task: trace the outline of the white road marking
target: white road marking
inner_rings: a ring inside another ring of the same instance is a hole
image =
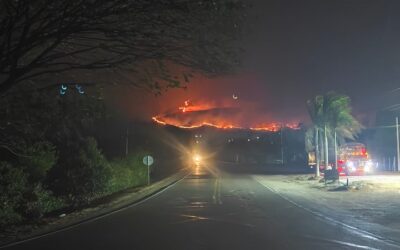
[[[139,201],[126,206],[115,210],[108,213],[97,216],[98,217],[91,218],[78,222],[75,224],[50,232],[22,240],[15,242],[10,243],[2,246],[0,246],[0,249],[2,249],[22,244],[27,242],[46,237],[51,235],[69,230],[79,226],[85,224],[104,218],[111,215],[139,205],[151,199],[156,197],[177,184],[183,180],[188,176],[192,174],[192,172],[190,172],[180,179],[160,190],[154,193]]]
[[[254,180],[255,180],[263,186],[270,190],[272,192],[279,196],[285,200],[302,209],[328,222],[333,225],[340,225],[351,232],[364,238],[365,238],[377,241],[391,246],[400,249],[400,247],[399,243],[382,237],[347,224],[336,220],[323,214],[305,207],[302,205],[281,194],[280,192],[260,181],[256,176],[252,176]]]

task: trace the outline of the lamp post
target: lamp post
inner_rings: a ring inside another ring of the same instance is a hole
[[[281,124],[280,136],[281,146],[281,161],[283,167],[284,165],[284,155],[283,140],[283,124]]]
[[[400,171],[400,143],[399,139],[400,141],[399,134],[399,119],[400,118],[396,117],[396,134],[397,150],[397,171]]]
[[[125,157],[128,157],[129,153],[129,125],[126,129],[125,145]]]
[[[395,120],[396,136],[396,145],[397,163],[397,171],[399,171],[400,173],[400,147],[399,128],[399,117],[397,113]],[[398,111],[400,108],[400,103],[396,103],[388,106],[382,109],[383,110],[385,110],[393,112],[398,112]],[[386,93],[385,96],[392,95],[394,95],[393,94],[398,96],[397,94],[400,90],[400,88],[396,88]],[[393,167],[396,163],[394,162],[393,162]],[[397,98],[394,100],[398,100]],[[390,126],[388,127],[392,127],[394,126]]]

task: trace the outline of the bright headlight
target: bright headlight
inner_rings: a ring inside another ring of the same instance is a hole
[[[346,164],[346,166],[349,172],[355,172],[356,170],[356,168],[354,162],[350,161],[349,160]]]
[[[346,164],[346,166],[350,168],[354,168],[354,162],[350,161],[349,160]]]
[[[371,172],[373,169],[373,165],[372,161],[368,161],[368,163],[367,161],[364,167],[364,171],[367,172]]]
[[[193,160],[196,162],[200,162],[201,160],[201,156],[197,154],[193,156]]]

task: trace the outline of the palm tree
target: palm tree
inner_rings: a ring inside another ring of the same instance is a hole
[[[337,137],[342,141],[346,139],[354,139],[357,134],[361,131],[362,125],[355,119],[351,113],[350,98],[345,95],[337,94],[334,92],[329,92],[324,95],[318,95],[312,99],[307,101],[307,108],[314,127],[310,128],[314,131],[314,144],[317,166],[315,175],[319,177],[319,164],[320,160],[319,147],[319,135],[320,131],[323,132],[323,138],[322,142],[324,150],[323,154],[324,158],[325,166],[328,166],[329,160],[329,146],[328,139],[334,137],[335,151],[335,168],[337,161]],[[310,132],[306,135],[310,136]]]
[[[315,153],[315,158],[316,164],[315,175],[316,177],[320,176],[319,170],[320,166],[320,159],[319,144],[321,143],[318,143],[319,139],[319,131],[318,127],[314,126],[313,126],[306,131],[305,136],[305,144],[306,150],[307,152],[311,152],[314,151]]]
[[[321,128],[322,118],[323,96],[318,95],[313,99],[307,101],[307,109],[313,124],[313,127],[309,129],[310,130],[306,132],[306,142],[308,142],[308,145],[312,145],[312,141],[314,141],[314,147],[316,163],[315,176],[318,177],[320,176],[319,170],[320,168],[320,164],[319,141],[319,132]]]
[[[345,95],[331,93],[333,96],[330,103],[330,124],[333,131],[334,137],[335,167],[337,167],[337,144],[338,138],[342,144],[346,139],[354,140],[357,134],[359,134],[363,128],[363,127],[354,117],[351,112],[351,101],[349,97]]]

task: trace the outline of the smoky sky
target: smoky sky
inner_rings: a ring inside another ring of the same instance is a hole
[[[247,12],[243,38],[240,43],[244,51],[242,67],[233,75],[216,77],[209,79],[204,76],[196,76],[187,86],[187,90],[177,89],[171,90],[158,97],[136,91],[124,93],[125,97],[118,100],[131,116],[149,119],[154,115],[162,113],[174,113],[185,100],[190,100],[198,104],[207,103],[215,107],[240,107],[244,113],[251,112],[251,117],[262,118],[269,122],[309,122],[305,102],[313,96],[331,91],[349,95],[352,100],[355,114],[365,126],[373,124],[374,113],[381,108],[391,90],[400,87],[400,9],[400,0],[368,0],[249,0],[252,6]],[[239,96],[237,100],[232,100],[232,95]]]
[[[254,0],[248,15],[244,40],[245,55],[244,68],[257,74],[268,90],[266,94],[272,103],[280,109],[274,112],[280,112],[288,116],[306,116],[304,101],[314,95],[332,90],[349,95],[352,99],[355,111],[360,116],[367,116],[378,108],[380,101],[387,91],[400,87],[400,14],[400,1],[368,0],[279,0],[274,1],[264,0]]]

